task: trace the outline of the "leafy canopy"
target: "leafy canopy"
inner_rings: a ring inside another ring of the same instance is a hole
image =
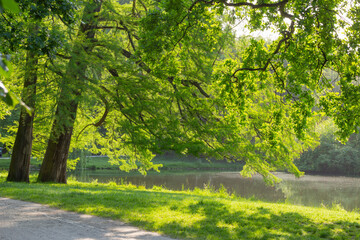
[[[357,131],[359,106],[358,63],[358,21],[359,3],[340,0],[318,0],[306,1],[294,0],[272,1],[181,0],[113,1],[104,1],[101,11],[94,16],[99,23],[92,30],[96,32],[93,41],[87,41],[85,37],[76,34],[82,25],[77,13],[59,14],[59,19],[53,20],[46,11],[41,15],[42,9],[49,9],[57,14],[67,1],[58,1],[59,5],[53,5],[54,1],[44,1],[43,5],[38,5],[39,15],[45,19],[42,30],[34,37],[36,45],[44,56],[44,74],[41,81],[48,84],[44,89],[50,93],[40,108],[47,117],[51,116],[58,91],[64,84],[62,76],[72,69],[66,67],[72,57],[72,50],[77,47],[91,48],[92,52],[79,50],[76,60],[87,66],[81,84],[73,83],[70,88],[81,89],[82,95],[68,97],[79,101],[72,146],[108,155],[126,171],[140,166],[141,171],[159,167],[151,162],[154,153],[171,150],[181,153],[246,162],[243,174],[248,175],[258,172],[271,182],[277,179],[269,172],[276,169],[287,170],[298,176],[302,174],[292,162],[305,150],[316,145],[317,137],[313,128],[324,113],[334,118],[338,126],[340,139],[346,139],[352,132]],[[253,31],[272,30],[277,33],[277,39],[270,41],[250,36],[237,36],[236,26],[241,21],[241,26]],[[337,83],[341,91],[334,91],[335,83],[325,73],[331,69],[339,76]],[[86,2],[79,2],[77,6],[80,12]],[[41,136],[41,141],[46,142],[46,136]],[[17,44],[17,40],[8,43]]]

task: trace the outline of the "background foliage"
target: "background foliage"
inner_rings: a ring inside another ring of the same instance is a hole
[[[360,134],[352,134],[347,142],[343,144],[337,140],[336,135],[337,128],[331,120],[327,120],[317,127],[320,135],[320,145],[314,149],[304,152],[299,159],[295,161],[295,164],[302,170],[309,173],[319,173],[343,175],[360,175],[360,152],[359,148],[360,144]]]

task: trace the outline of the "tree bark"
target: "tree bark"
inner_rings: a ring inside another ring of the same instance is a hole
[[[87,66],[86,61],[82,61],[81,56],[81,48],[88,54],[93,50],[92,41],[95,37],[95,31],[97,24],[95,14],[101,10],[102,1],[93,0],[86,6],[83,13],[82,22],[79,31],[78,36],[85,36],[85,40],[82,44],[74,46],[72,56],[68,64],[66,73],[64,77],[56,112],[55,117],[45,155],[38,177],[38,181],[43,182],[47,182],[66,183],[66,171],[67,161],[71,139],[79,101],[81,94],[81,89],[84,85],[85,73]]]
[[[11,157],[11,161],[8,174],[7,181],[25,182],[29,182],[29,172],[32,148],[33,128],[34,112],[30,116],[25,109],[26,108],[21,108],[18,130],[16,136],[13,148],[13,153]],[[26,61],[24,83],[24,87],[22,97],[22,101],[34,110],[35,108],[36,85],[37,79],[37,71],[38,57],[37,53],[31,50],[27,51]],[[37,32],[38,26],[35,22],[29,28],[29,33]]]

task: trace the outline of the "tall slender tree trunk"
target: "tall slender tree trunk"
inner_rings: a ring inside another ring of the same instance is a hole
[[[64,77],[56,112],[55,117],[45,155],[38,177],[38,181],[45,182],[49,182],[66,183],[66,169],[69,150],[79,99],[81,96],[81,89],[84,85],[85,73],[87,66],[86,61],[82,61],[81,52],[89,53],[93,50],[93,45],[92,41],[95,37],[95,29],[97,25],[95,14],[99,12],[103,1],[93,0],[89,4],[85,6],[82,19],[82,23],[79,30],[78,37],[85,36],[83,44],[75,45],[73,50],[72,57],[68,64],[66,73]]]
[[[31,156],[32,147],[33,129],[34,112],[30,116],[24,108],[21,108],[18,131],[17,132],[13,148],[13,153],[11,159],[7,181],[29,182],[29,171]],[[35,109],[36,84],[37,80],[37,71],[38,57],[37,53],[31,50],[27,51],[26,61],[24,83],[24,87],[22,95],[22,101],[26,104],[33,109]],[[29,34],[34,34],[34,32],[37,32],[38,27],[37,23],[32,23],[29,28]]]

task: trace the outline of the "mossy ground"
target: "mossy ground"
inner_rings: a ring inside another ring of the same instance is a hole
[[[210,189],[189,191],[171,191],[158,187],[148,190],[141,186],[136,186],[129,184],[117,185],[113,182],[102,184],[96,182],[88,183],[81,183],[70,179],[68,184],[51,184],[35,183],[36,176],[32,175],[30,184],[5,182],[7,173],[3,171],[0,175],[0,196],[36,202],[68,210],[122,220],[147,230],[159,232],[179,239],[360,239],[360,214],[339,209],[335,210],[297,206],[293,205],[276,203],[268,203],[244,199],[228,195],[225,189],[221,189],[216,192]]]

